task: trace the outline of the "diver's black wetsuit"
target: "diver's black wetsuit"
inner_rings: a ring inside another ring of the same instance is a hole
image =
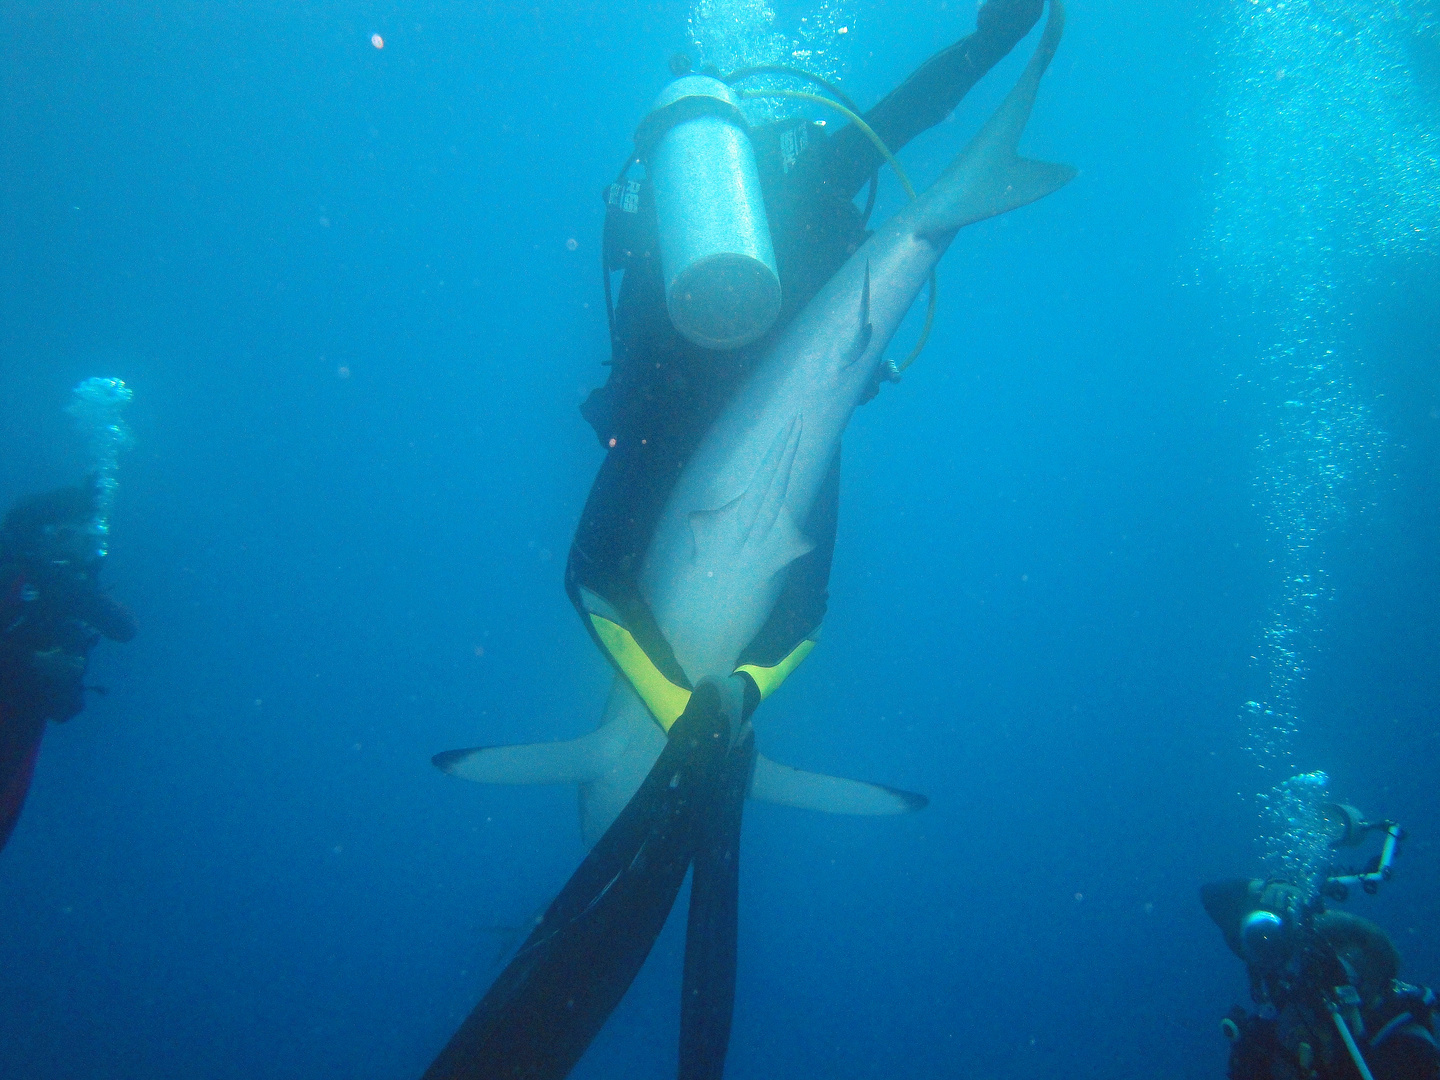
[[[99,589],[97,577],[101,560],[88,529],[94,510],[94,489],[67,488],[20,502],[6,517],[0,532],[0,848],[8,839],[24,803],[46,720],[66,721],[84,707],[84,677],[89,653],[102,637],[128,642],[137,630],[130,612]]]
[[[650,537],[680,472],[723,407],[779,334],[869,235],[853,199],[882,163],[881,154],[853,124],[828,137],[818,125],[790,119],[752,131],[782,292],[782,309],[772,329],[758,341],[733,352],[703,349],[679,335],[668,317],[649,187],[642,180],[627,212],[623,198],[612,198],[607,229],[606,271],[625,270],[616,310],[610,377],[581,407],[607,452],[577,528],[566,568],[566,590],[585,620],[581,586],[599,595],[619,610],[648,650],[656,635],[644,633],[648,619],[636,582]],[[1042,13],[1042,0],[989,0],[978,14],[976,32],[933,57],[864,117],[893,153],[946,117],[974,84],[1027,34]],[[789,567],[786,586],[769,620],[740,660],[771,667],[818,627],[823,618],[838,515],[839,451],[803,530],[816,547]]]

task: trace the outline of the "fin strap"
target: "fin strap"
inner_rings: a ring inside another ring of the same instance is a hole
[[[668,733],[675,722],[684,712],[693,691],[688,687],[679,686],[662,673],[626,627],[592,611],[588,613],[594,631],[612,661],[629,682],[661,728]],[[749,675],[758,690],[761,700],[771,695],[816,645],[813,638],[805,638],[776,665],[769,667],[753,664],[741,664],[735,671]]]

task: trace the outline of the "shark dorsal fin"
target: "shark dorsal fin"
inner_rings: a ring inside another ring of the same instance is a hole
[[[870,320],[871,282],[871,269],[869,260],[867,258],[865,268],[862,291],[860,315],[859,321],[862,328],[862,333],[873,331]]]
[[[864,356],[867,351],[873,336],[873,327],[870,316],[871,302],[871,285],[870,264],[867,258],[861,296],[857,332],[848,352],[844,367],[848,368]]]

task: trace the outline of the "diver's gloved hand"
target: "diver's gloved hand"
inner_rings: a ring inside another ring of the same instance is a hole
[[[977,31],[982,34],[1008,37],[1012,43],[1025,36],[1038,20],[1043,8],[1043,0],[986,0],[977,13]]]
[[[1304,911],[1305,899],[1303,891],[1293,883],[1282,881],[1270,881],[1265,883],[1260,893],[1258,907],[1272,912],[1293,923],[1298,923]]]

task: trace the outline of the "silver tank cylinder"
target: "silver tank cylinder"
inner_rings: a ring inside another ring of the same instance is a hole
[[[780,310],[781,291],[754,152],[734,93],[723,82],[705,75],[687,75],[675,81],[661,94],[649,119],[654,141],[644,158],[656,208],[661,263],[669,315],[676,329],[689,340],[707,349],[734,349],[753,341],[769,330]]]

